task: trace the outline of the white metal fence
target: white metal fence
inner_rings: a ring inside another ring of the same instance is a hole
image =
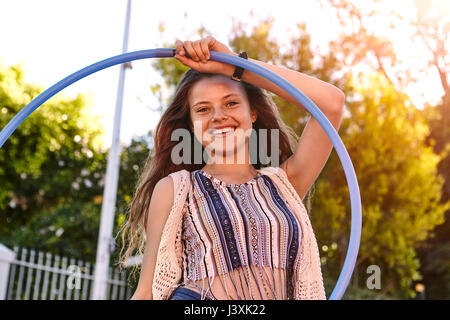
[[[13,251],[0,244],[0,300],[88,300],[90,297],[94,276],[95,264],[44,252],[15,247]],[[107,292],[106,299],[113,300],[122,300],[129,299],[132,295],[132,289],[127,285],[126,278],[126,273],[120,272],[118,268],[114,268],[110,267],[107,283]]]

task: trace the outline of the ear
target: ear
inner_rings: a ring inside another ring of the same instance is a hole
[[[257,119],[258,116],[256,111],[252,108],[251,111],[251,118],[253,124]]]

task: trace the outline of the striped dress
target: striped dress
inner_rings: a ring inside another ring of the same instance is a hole
[[[258,171],[257,176],[247,182],[240,184],[232,184],[222,181],[202,170],[191,171],[191,186],[183,210],[182,240],[183,244],[183,277],[180,286],[191,289],[201,294],[202,299],[239,300],[293,299],[293,286],[296,280],[294,271],[300,259],[300,246],[301,234],[300,223],[288,207],[279,190],[270,177]]]

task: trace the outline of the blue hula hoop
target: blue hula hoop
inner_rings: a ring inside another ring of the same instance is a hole
[[[330,138],[341,161],[349,188],[351,204],[351,227],[349,244],[343,268],[334,289],[329,298],[331,300],[341,299],[350,281],[355,265],[360,243],[362,222],[361,203],[359,188],[356,176],[351,160],[343,143],[333,126],[317,106],[297,88],[287,81],[273,72],[255,63],[239,57],[219,52],[210,51],[210,59],[238,66],[251,71],[273,82],[286,91],[295,99],[303,105],[320,124]],[[98,62],[88,66],[70,75],[52,86],[35,98],[14,117],[0,133],[0,148],[20,124],[35,110],[51,97],[73,83],[91,74],[112,66],[136,60],[151,58],[166,58],[173,57],[176,52],[173,48],[157,48],[132,52],[118,55]]]

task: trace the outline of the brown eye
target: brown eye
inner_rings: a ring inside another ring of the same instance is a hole
[[[227,104],[229,107],[230,105],[233,106],[239,103],[235,101],[232,101]]]

